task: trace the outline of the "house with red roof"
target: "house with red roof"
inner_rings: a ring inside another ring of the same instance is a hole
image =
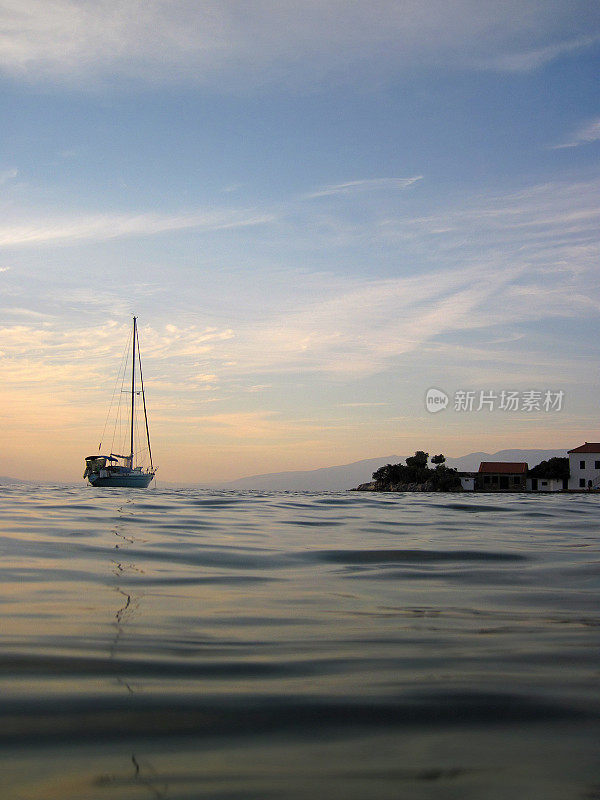
[[[596,489],[600,489],[600,443],[590,443],[586,442],[582,445],[568,451],[570,474],[568,486],[569,490]]]
[[[479,468],[478,472],[475,477],[475,490],[487,492],[514,491],[525,491],[528,469],[528,464],[525,462],[481,462]]]

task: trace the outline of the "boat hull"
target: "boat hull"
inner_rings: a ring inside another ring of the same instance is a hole
[[[90,484],[95,487],[113,487],[136,488],[146,488],[154,478],[154,473],[141,473],[135,474],[134,473],[127,475],[111,475],[103,477],[92,475],[88,477]]]

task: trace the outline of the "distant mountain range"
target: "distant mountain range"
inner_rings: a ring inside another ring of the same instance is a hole
[[[393,455],[363,460],[343,465],[304,471],[294,471],[255,475],[220,484],[220,488],[266,490],[331,491],[350,489],[370,480],[374,471],[385,464],[402,462],[406,458]],[[530,468],[550,457],[566,457],[566,450],[511,450],[500,450],[496,453],[476,452],[457,458],[447,458],[446,464],[462,471],[477,471],[481,461],[510,461],[527,462]]]
[[[294,471],[257,475],[239,479],[219,485],[224,488],[239,489],[317,491],[333,491],[352,488],[360,483],[370,479],[373,472],[381,466],[388,463],[396,463],[400,460],[398,456],[392,455],[380,458],[368,459],[343,465],[304,471]]]
[[[342,465],[303,471],[290,471],[249,476],[228,482],[208,485],[204,483],[195,485],[209,488],[297,491],[334,491],[351,489],[362,483],[370,481],[374,471],[388,463],[394,464],[405,460],[405,456],[389,455],[376,458],[366,459]],[[527,462],[530,468],[543,461],[555,456],[562,457],[566,456],[566,450],[511,450],[500,450],[496,453],[476,452],[457,458],[447,458],[446,464],[462,471],[476,471],[481,461],[512,461]],[[15,483],[39,485],[46,482],[26,480],[0,475],[0,485]],[[164,487],[182,486],[184,484],[159,481],[158,485]]]
[[[2,475],[0,475],[0,487],[8,485],[16,485],[38,487],[42,486],[63,487],[67,487],[71,488],[83,485],[81,481],[57,480],[31,480]]]
[[[8,476],[4,476],[0,475],[0,485],[15,484],[37,485],[42,482],[36,482],[28,480],[16,478]]]

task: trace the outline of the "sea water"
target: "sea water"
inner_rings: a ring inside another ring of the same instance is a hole
[[[270,493],[1,486],[0,491],[0,795],[3,800],[113,800],[117,798],[348,800],[503,799],[590,800],[600,797],[599,611],[600,497],[587,495]]]

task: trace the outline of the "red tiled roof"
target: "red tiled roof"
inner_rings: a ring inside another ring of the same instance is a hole
[[[586,442],[586,443],[576,448],[569,450],[568,453],[600,453],[600,443],[590,443]]]
[[[480,462],[479,473],[510,474],[526,474],[528,470],[528,464],[525,462]]]

